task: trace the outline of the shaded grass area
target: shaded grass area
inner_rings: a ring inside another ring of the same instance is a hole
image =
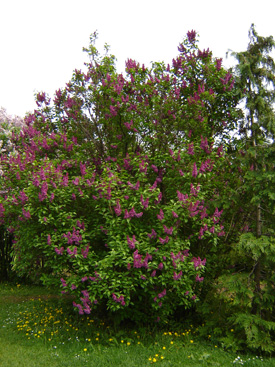
[[[275,366],[275,360],[253,356],[241,356],[225,351],[219,346],[212,342],[210,336],[207,342],[198,337],[197,329],[191,325],[179,325],[171,329],[168,324],[166,329],[143,327],[135,327],[128,325],[117,327],[97,315],[85,315],[81,317],[74,312],[69,299],[57,297],[57,293],[45,288],[6,284],[0,284],[0,367],[21,366],[35,367],[62,366],[95,366],[99,367],[114,366],[149,366],[153,365],[170,366],[230,366],[235,365],[258,366]]]

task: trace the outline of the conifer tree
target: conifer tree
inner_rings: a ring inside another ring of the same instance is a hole
[[[251,201],[252,209],[255,214],[252,214],[251,228],[256,238],[262,241],[262,236],[270,235],[274,229],[274,205],[275,201],[274,188],[275,179],[274,170],[274,144],[275,122],[274,102],[275,100],[275,64],[270,54],[275,47],[275,43],[272,36],[266,37],[259,36],[255,29],[254,23],[252,24],[249,31],[249,42],[247,50],[242,52],[232,52],[238,63],[235,69],[236,81],[239,93],[243,96],[243,101],[245,105],[245,111],[243,117],[240,122],[239,131],[241,138],[241,144],[245,152],[243,162],[248,168],[244,176],[244,185],[247,196]],[[254,275],[255,287],[252,313],[256,314],[260,312],[261,306],[255,301],[261,293],[261,262],[262,256],[258,256],[253,269]]]

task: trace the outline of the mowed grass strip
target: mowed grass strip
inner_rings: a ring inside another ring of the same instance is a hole
[[[0,284],[0,367],[18,366],[22,367],[75,366],[95,366],[99,367],[114,366],[149,366],[153,365],[170,366],[229,366],[236,365],[259,366],[275,366],[275,360],[256,356],[240,356],[223,350],[220,346],[208,341],[201,340],[197,335],[197,330],[191,325],[179,327],[175,330],[152,329],[144,327],[136,328],[128,327],[115,328],[95,315],[88,315],[81,317],[73,311],[70,300],[60,299],[55,292],[51,292],[43,287],[35,287],[6,284]]]

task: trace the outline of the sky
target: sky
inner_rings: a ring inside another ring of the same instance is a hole
[[[90,34],[97,30],[100,37],[96,45],[103,53],[103,45],[107,43],[116,57],[118,71],[123,72],[126,59],[131,58],[150,67],[151,61],[163,61],[169,64],[178,54],[177,46],[191,29],[199,34],[199,48],[204,49],[209,48],[215,57],[224,59],[224,66],[229,67],[234,65],[234,58],[226,59],[226,52],[230,49],[236,51],[244,51],[248,44],[248,30],[253,22],[259,35],[275,37],[274,0],[218,0],[92,0],[1,0],[0,7],[0,106],[6,108],[8,114],[22,116],[36,109],[34,93],[44,91],[52,98],[56,89],[63,88],[71,78],[74,69],[83,69],[88,59],[82,48],[88,47]]]

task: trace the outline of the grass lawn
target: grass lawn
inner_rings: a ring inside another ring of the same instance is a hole
[[[46,288],[0,283],[0,367],[40,367],[71,366],[78,367],[93,366],[97,367],[120,366],[130,367],[135,366],[142,367],[154,365],[169,366],[239,366],[237,365],[275,367],[275,359],[265,358],[258,356],[239,356],[231,352],[224,351],[221,347],[212,342],[210,336],[208,341],[201,340],[197,335],[196,330],[192,325],[186,325],[176,330],[170,329],[162,330],[158,329],[122,327],[118,329],[110,325],[104,320],[94,315],[80,317],[71,306],[71,300],[61,299],[55,294],[51,294]]]

